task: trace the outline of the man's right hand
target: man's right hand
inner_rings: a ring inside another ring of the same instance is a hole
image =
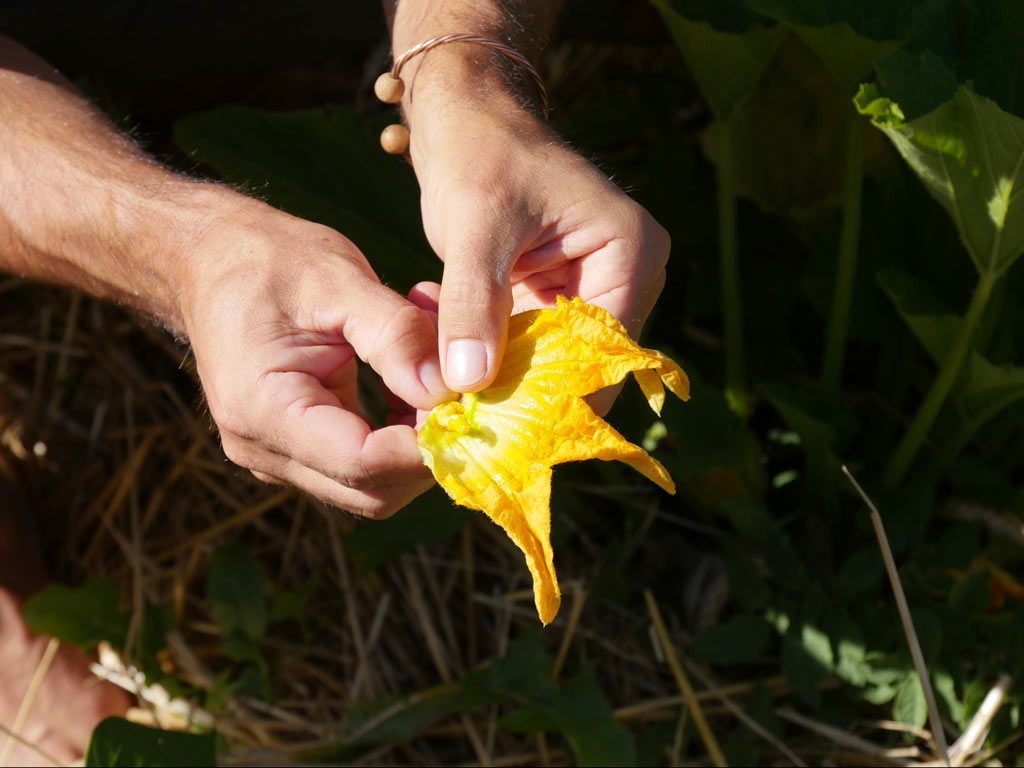
[[[203,386],[227,456],[265,481],[296,485],[325,502],[363,516],[380,519],[393,513],[434,484],[417,446],[414,424],[415,409],[427,410],[454,395],[444,386],[438,361],[436,326],[430,314],[382,285],[355,244],[332,229],[306,222],[223,190],[223,207],[207,217],[191,243],[178,301],[183,329],[194,350]],[[401,413],[384,427],[373,430],[358,408],[356,369],[363,360],[381,377]]]

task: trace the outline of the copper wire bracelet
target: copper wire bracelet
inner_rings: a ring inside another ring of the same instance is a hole
[[[412,58],[443,44],[455,42],[475,43],[497,51],[518,64],[530,75],[536,84],[542,98],[544,119],[549,119],[549,103],[547,93],[540,75],[528,59],[513,48],[497,40],[484,36],[466,33],[452,33],[429,39],[414,46],[395,58],[391,71],[380,75],[375,83],[374,90],[378,99],[385,103],[394,104],[400,101],[404,93],[404,83],[400,78],[401,69]],[[380,141],[383,149],[390,154],[405,154],[408,150],[410,137],[408,129],[400,124],[390,124],[381,133]]]

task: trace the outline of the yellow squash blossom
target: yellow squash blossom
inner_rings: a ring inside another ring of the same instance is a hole
[[[557,614],[560,598],[550,541],[550,512],[551,468],[554,464],[585,459],[618,460],[631,466],[673,495],[676,487],[665,468],[638,446],[627,441],[591,409],[582,397],[619,382],[632,371],[653,410],[660,414],[665,398],[665,386],[685,401],[689,396],[689,382],[682,369],[662,353],[637,346],[610,312],[577,299],[557,298],[557,307],[525,312],[511,317],[506,351],[498,376],[490,387],[432,409],[418,436],[423,459],[447,494],[458,504],[483,511],[506,531],[525,556],[534,581],[535,604],[542,622],[548,624]]]

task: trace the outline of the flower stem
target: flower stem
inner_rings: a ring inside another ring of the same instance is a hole
[[[981,274],[966,314],[955,338],[941,365],[939,372],[892,457],[885,473],[885,486],[895,488],[903,479],[958,376],[972,344],[976,329],[998,278],[994,270]]]
[[[724,335],[725,377],[725,392],[727,400],[732,410],[745,419],[748,413],[748,396],[745,383],[742,305],[739,275],[735,180],[733,168],[733,118],[722,120],[717,180],[718,184],[718,204],[719,246]]]
[[[855,280],[861,215],[863,159],[863,142],[864,120],[851,105],[848,112],[845,159],[844,199],[834,295],[827,331],[825,352],[821,374],[821,389],[826,400],[833,400],[838,392],[842,374],[851,305]]]

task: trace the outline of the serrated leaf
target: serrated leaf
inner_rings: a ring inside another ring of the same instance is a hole
[[[52,584],[26,600],[22,606],[22,613],[29,628],[35,633],[51,636],[74,645],[85,651],[91,651],[100,641],[106,641],[118,648],[124,647],[130,619],[129,614],[120,610],[120,596],[114,583],[108,579],[91,579],[76,587]]]
[[[1024,196],[1018,193],[1024,181],[1024,120],[1005,112],[993,101],[975,93],[968,86],[960,86],[951,100],[923,116],[908,121],[899,103],[887,98],[877,89],[863,87],[854,101],[862,113],[871,115],[873,124],[883,131],[929,191],[946,209],[952,218],[979,274],[1001,275],[1024,250]]]
[[[267,622],[266,575],[262,566],[248,549],[238,544],[228,544],[220,547],[214,552],[207,580],[206,597],[212,604],[213,613],[219,627],[222,639],[226,640],[237,632],[249,640],[256,641],[262,638]]]
[[[216,766],[216,733],[197,734],[151,728],[116,717],[107,717],[93,731],[85,757],[85,767],[92,768],[123,766],[127,768],[143,765],[159,768],[165,766]]]

